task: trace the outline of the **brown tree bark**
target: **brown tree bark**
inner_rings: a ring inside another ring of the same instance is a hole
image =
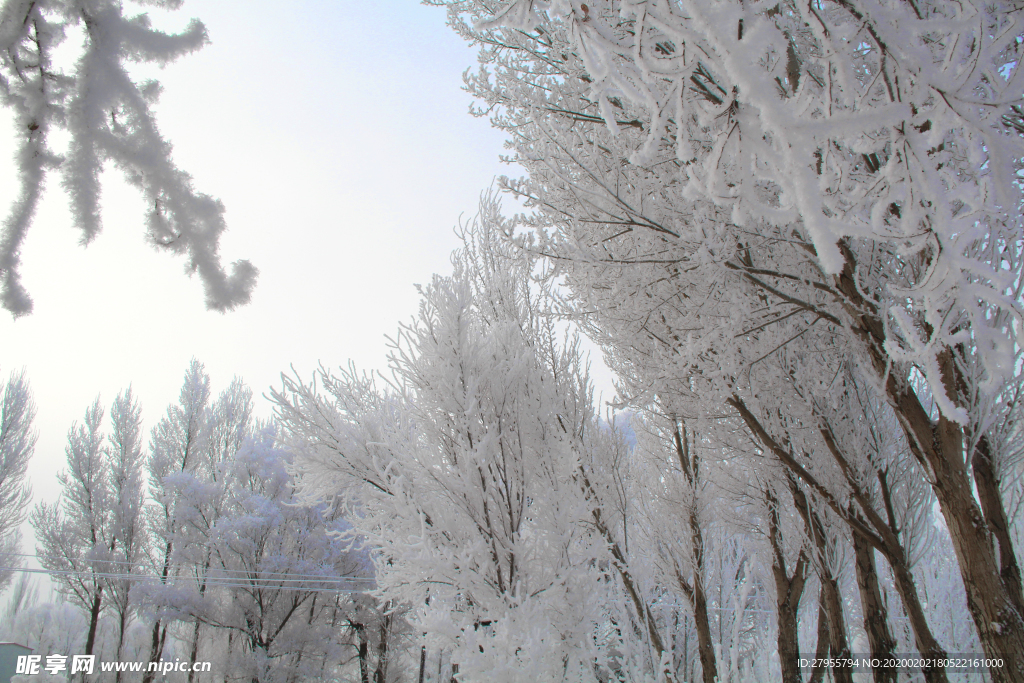
[[[765,497],[768,508],[769,538],[773,554],[772,571],[776,589],[776,606],[778,625],[777,643],[783,683],[803,683],[799,663],[798,613],[800,602],[806,583],[807,556],[801,549],[791,576],[787,569],[779,522],[778,502],[771,490],[765,490]]]
[[[698,638],[699,653],[702,669],[702,675],[704,683],[717,683],[718,678],[717,671],[717,666],[713,644],[707,606],[707,601],[703,583],[703,579],[699,572],[695,571],[693,583],[692,604],[695,616],[695,622]]]
[[[379,639],[377,649],[377,664],[374,675],[374,683],[386,683],[386,677],[388,661],[388,639],[392,619],[392,615],[389,611],[390,607],[390,602],[384,606],[381,616],[379,631]]]
[[[982,434],[974,451],[972,462],[974,477],[986,522],[994,537],[999,560],[999,570],[1005,587],[1018,612],[1024,616],[1024,599],[1021,575],[1010,533],[1009,525],[1001,495],[1001,483],[997,477],[992,459],[990,444],[986,435]]]
[[[887,526],[881,519],[875,518],[874,526],[879,533],[878,538],[872,540],[888,562],[893,572],[896,589],[900,596],[914,635],[916,646],[925,659],[929,661],[946,659],[947,653],[940,645],[931,632],[904,549],[899,541],[890,490],[884,473],[880,472],[876,474],[881,485],[881,493],[888,518]],[[922,671],[927,683],[947,683],[948,679],[944,667],[923,667]]]
[[[882,552],[897,577],[896,586],[908,616],[918,649],[926,661],[944,661],[948,655],[931,633],[899,534],[886,471],[876,469],[876,477],[879,483],[879,491],[886,514],[886,520],[874,509],[872,501],[853,474],[853,468],[837,443],[830,425],[823,418],[820,429],[825,444],[843,473],[853,495],[867,519],[863,518],[851,508],[845,518],[855,536]],[[928,683],[948,683],[944,667],[924,666],[922,671]]]
[[[856,565],[856,576],[862,607],[864,626],[869,643],[872,659],[885,659],[894,654],[896,642],[889,629],[886,605],[882,602],[873,549],[869,539],[857,530],[853,529],[853,543]],[[897,679],[896,668],[880,667],[873,670],[874,683],[896,683]]]
[[[890,563],[894,577],[897,590],[900,594],[915,636],[915,644],[924,657],[928,659],[936,658],[945,659],[945,651],[934,638],[927,627],[925,615],[921,604],[917,598],[916,587],[911,571],[905,562]],[[944,668],[925,668],[921,669],[928,683],[936,682],[945,683],[947,679]],[[912,595],[913,599],[903,597]]]
[[[791,489],[799,511],[805,516],[806,499],[795,482],[797,477],[813,489],[854,532],[859,533],[884,555],[894,572],[897,588],[911,623],[918,649],[926,659],[944,660],[947,654],[931,634],[903,548],[899,541],[884,473],[879,473],[879,479],[888,517],[888,523],[877,513],[852,474],[850,465],[832,435],[830,427],[824,422],[820,430],[823,438],[833,458],[844,474],[855,498],[868,519],[864,520],[860,516],[840,507],[835,497],[795,460],[793,456],[771,437],[741,399],[735,396],[727,402],[737,409],[750,429],[768,450],[774,453],[788,469]],[[923,672],[928,683],[948,683],[944,668],[924,667]]]
[[[815,653],[815,659],[820,661],[826,658],[829,653],[829,642],[828,621],[824,607],[824,595],[825,587],[822,583],[819,589],[819,605],[817,625],[817,643]],[[818,667],[813,667],[811,677],[809,683],[822,683],[826,669],[820,666]]]
[[[804,522],[807,534],[814,543],[816,551],[815,565],[821,585],[821,606],[828,625],[829,659],[849,659],[851,655],[846,633],[845,620],[838,581],[829,567],[828,557],[836,541],[827,535],[823,524],[817,514],[811,507],[807,498],[791,478],[790,485],[796,507]],[[853,683],[852,670],[848,667],[833,667],[831,671],[835,683]]]
[[[846,241],[838,242],[846,261],[843,270],[835,279],[836,288],[842,293],[853,337],[870,360],[874,375],[883,383],[885,393],[896,414],[914,456],[927,472],[951,537],[967,596],[968,606],[986,657],[1004,660],[1004,667],[989,669],[993,683],[1024,683],[1024,622],[1024,616],[1017,609],[1000,573],[991,531],[982,512],[974,498],[964,459],[964,435],[962,427],[940,411],[937,421],[933,422],[906,380],[892,371],[891,359],[885,348],[886,332],[878,306],[861,294],[856,282],[856,258]],[[948,347],[937,355],[948,400],[957,404],[956,375],[952,352]]]
[[[826,566],[822,565],[819,569],[819,576],[823,587],[824,611],[828,625],[830,658],[846,660],[852,657],[847,638],[841,592],[836,578]],[[853,683],[852,670],[848,667],[834,667],[831,671],[835,683]]]
[[[689,516],[691,551],[691,560],[693,568],[692,584],[687,586],[677,567],[677,578],[690,601],[693,610],[698,640],[698,647],[704,683],[716,683],[718,678],[717,665],[708,614],[706,593],[703,581],[704,571],[704,546],[702,530],[695,498],[699,483],[699,461],[696,451],[692,451],[686,430],[679,420],[673,420],[676,453],[680,466],[690,485],[694,498],[690,503]]]

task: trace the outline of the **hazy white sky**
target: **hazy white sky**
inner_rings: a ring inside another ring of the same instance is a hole
[[[226,315],[205,311],[200,281],[183,276],[184,261],[145,244],[141,199],[111,168],[104,177],[104,231],[90,247],[80,247],[57,176],[53,177],[22,254],[24,281],[35,301],[35,313],[17,321],[0,311],[0,374],[25,367],[38,405],[39,443],[29,472],[37,499],[55,499],[68,428],[99,392],[105,406],[129,383],[142,402],[147,432],[177,395],[186,366],[193,356],[205,363],[217,394],[237,374],[260,396],[292,365],[306,378],[319,362],[334,368],[352,359],[362,368],[385,367],[386,335],[415,313],[418,297],[413,285],[450,270],[448,256],[457,243],[452,226],[475,213],[478,196],[498,174],[518,175],[521,169],[500,164],[503,136],[466,112],[472,99],[461,90],[461,73],[476,64],[474,51],[444,25],[445,11],[408,0],[244,0],[188,0],[181,11],[153,15],[158,28],[179,30],[194,16],[206,23],[212,44],[156,73],[165,88],[157,112],[162,133],[174,146],[175,162],[194,177],[196,188],[225,202],[230,230],[221,244],[224,262],[250,258],[262,273],[251,305]],[[16,190],[10,120],[0,111],[0,208],[5,214]],[[269,406],[260,399],[259,412],[269,416]],[[32,539],[27,537],[24,552],[34,552]]]

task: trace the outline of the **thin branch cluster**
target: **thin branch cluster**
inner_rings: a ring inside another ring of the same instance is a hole
[[[225,311],[248,302],[259,271],[246,260],[234,262],[228,274],[220,264],[218,241],[226,228],[222,203],[193,189],[191,178],[171,161],[171,147],[158,132],[151,108],[161,91],[157,81],[137,82],[128,71],[132,63],[166,64],[207,44],[206,27],[194,18],[182,33],[170,34],[154,29],[147,15],[125,16],[123,3],[110,0],[7,0],[0,8],[0,98],[13,113],[20,189],[0,229],[0,295],[3,307],[16,317],[32,311],[32,300],[20,278],[21,249],[43,193],[44,180],[50,171],[59,171],[83,245],[90,243],[101,231],[99,175],[108,161],[121,170],[129,183],[139,189],[147,207],[145,222],[149,240],[154,246],[186,257],[186,272],[199,274],[205,288],[207,308]],[[58,49],[67,41],[80,37],[84,44],[73,66],[55,62]],[[70,135],[70,144],[64,153],[52,149],[51,140],[58,131]],[[162,0],[145,3],[171,9],[180,6],[180,0]]]

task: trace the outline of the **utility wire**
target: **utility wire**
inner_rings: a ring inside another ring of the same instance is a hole
[[[315,580],[323,579],[325,575],[290,572],[272,572],[257,570],[253,571],[244,569],[218,569],[216,573],[236,573],[240,576],[228,578],[247,578],[254,573],[264,576],[284,576],[310,579]],[[152,569],[154,566],[144,563],[136,563],[115,560],[80,558],[82,561],[98,565],[105,564],[127,565],[131,568]],[[15,556],[32,558],[38,561],[42,558],[38,554],[18,553],[3,553],[2,556]],[[372,577],[343,576],[342,578],[373,580]],[[93,570],[73,570],[81,572],[91,573]],[[0,567],[0,570],[13,568]],[[131,572],[123,574],[126,576]],[[129,575],[136,576],[134,573]]]
[[[205,584],[210,587],[289,590],[305,592],[362,592],[373,587],[376,581],[369,577],[319,577],[315,579],[280,579],[258,578],[251,581],[241,582],[239,577],[218,577],[214,575],[206,579]],[[96,572],[89,570],[55,570],[0,566],[0,571],[7,571],[36,574],[71,576],[79,576],[83,578],[98,578],[134,581],[157,581],[157,577],[150,575],[103,572]],[[360,583],[372,584],[362,589],[350,587],[347,591],[340,586]],[[337,584],[336,588],[305,586],[301,584]],[[177,587],[178,582],[164,584]]]

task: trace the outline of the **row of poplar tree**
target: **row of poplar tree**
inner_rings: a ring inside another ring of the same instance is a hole
[[[188,664],[171,675],[187,680],[320,680],[358,672],[385,680],[389,642],[402,640],[401,622],[366,592],[374,586],[368,553],[341,536],[348,527],[329,504],[299,500],[290,467],[291,453],[280,448],[273,423],[254,419],[252,392],[238,379],[215,398],[202,364],[194,360],[187,370],[178,403],[170,406],[145,441],[141,409],[130,388],[117,396],[106,411],[98,398],[68,433],[66,467],[58,474],[59,496],[54,503],[37,503],[28,517],[37,539],[36,559],[49,574],[60,600],[42,605],[26,571],[15,584],[8,600],[0,637],[29,646],[46,661],[47,656],[95,655],[99,662],[142,662],[142,672],[102,672],[98,663],[90,680],[155,680],[167,671],[148,671],[149,662]],[[9,464],[28,461],[34,442],[31,427],[34,409],[25,378],[18,374],[6,384],[0,443]],[[11,567],[26,566],[13,543],[5,548],[6,583],[11,581]],[[71,679],[68,665],[48,673],[54,680]],[[196,663],[210,662],[210,670],[190,671]]]
[[[849,378],[842,418],[863,424],[858,465],[878,481],[907,565],[876,564],[876,552],[832,506],[834,492],[810,487],[755,446],[740,419],[691,420],[652,402],[633,412],[599,416],[577,338],[560,322],[561,294],[536,278],[540,260],[506,240],[507,224],[494,197],[486,197],[453,260],[454,273],[423,288],[419,315],[393,338],[389,375],[321,371],[311,384],[291,376],[271,395],[277,413],[273,422],[254,421],[251,392],[237,380],[215,400],[201,363],[190,364],[178,403],[169,407],[143,445],[140,408],[127,390],[105,412],[97,400],[69,433],[61,499],[32,511],[40,561],[51,573],[64,604],[33,605],[24,582],[14,588],[7,636],[54,654],[96,653],[103,660],[215,662],[213,674],[172,674],[184,680],[599,680],[774,680],[796,669],[797,680],[842,676],[827,666],[800,670],[798,659],[851,654],[913,653],[921,628],[936,642],[979,651],[946,530],[885,408],[855,395],[865,389]],[[32,411],[23,377],[9,384],[4,414],[27,435]],[[107,674],[113,681],[146,679],[139,673]],[[888,681],[919,672],[890,670]]]

